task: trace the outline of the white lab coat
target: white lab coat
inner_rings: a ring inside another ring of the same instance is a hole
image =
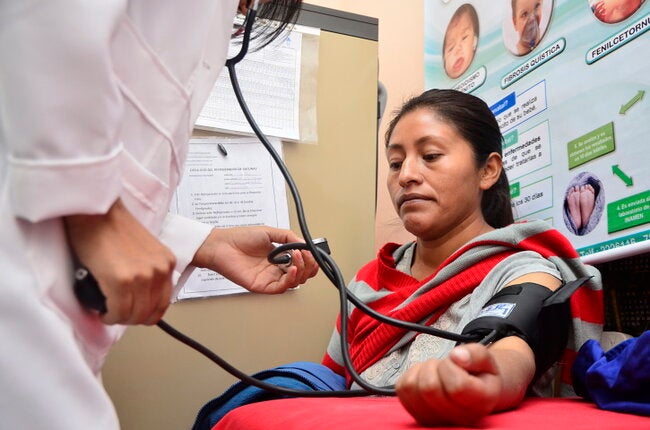
[[[225,61],[237,0],[93,0],[0,0],[0,413],[0,427],[10,429],[118,429],[116,413],[100,382],[100,370],[110,347],[121,335],[124,327],[103,325],[98,318],[83,311],[73,296],[71,264],[60,217],[71,214],[105,212],[119,196],[133,214],[177,255],[176,280],[192,268],[187,266],[211,227],[167,214],[168,205],[181,175],[193,123]]]

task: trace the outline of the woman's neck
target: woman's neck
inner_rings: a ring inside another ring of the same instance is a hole
[[[423,280],[433,274],[444,261],[457,250],[465,244],[475,238],[495,229],[484,221],[480,221],[467,226],[462,226],[449,232],[441,237],[427,240],[420,238],[416,239],[416,246],[414,259],[411,268],[411,273],[413,277],[419,280]]]

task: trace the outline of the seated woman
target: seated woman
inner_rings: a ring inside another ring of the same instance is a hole
[[[419,423],[425,425],[451,424],[470,425],[489,413],[516,407],[529,390],[538,395],[564,394],[574,395],[570,385],[570,365],[580,346],[589,339],[600,340],[603,320],[602,293],[599,273],[593,268],[583,265],[569,241],[543,221],[513,223],[508,182],[502,167],[502,137],[495,118],[486,103],[474,96],[452,90],[429,90],[407,102],[388,126],[386,152],[389,165],[388,188],[398,214],[408,231],[417,236],[414,242],[401,245],[389,243],[380,250],[378,257],[360,270],[347,288],[375,310],[392,317],[458,333],[479,315],[485,304],[505,287],[531,282],[539,285],[526,288],[557,290],[561,284],[587,276],[594,276],[571,297],[572,321],[544,347],[533,349],[522,338],[514,336],[503,337],[487,347],[477,343],[456,346],[455,342],[424,334],[417,334],[382,323],[351,307],[348,312],[348,340],[352,364],[366,381],[377,386],[395,385],[400,401]],[[296,363],[256,374],[259,378],[293,388],[298,381],[302,389],[326,391],[355,387],[343,364],[339,318],[323,361],[325,368],[314,363]],[[210,429],[229,411],[241,405],[280,397],[240,382],[202,408],[193,430]],[[569,341],[558,365],[536,367],[551,350],[562,351],[568,331]],[[555,384],[557,375],[563,384]]]
[[[475,96],[451,90],[429,90],[405,103],[389,125],[386,134],[386,154],[389,167],[387,185],[394,206],[406,229],[416,237],[414,242],[401,245],[389,243],[380,250],[377,259],[362,267],[348,289],[375,310],[398,319],[424,323],[440,329],[460,333],[467,324],[478,316],[485,304],[504,287],[531,282],[556,291],[563,283],[585,276],[594,276],[570,299],[573,321],[566,352],[561,359],[566,363],[588,338],[600,339],[603,323],[600,277],[596,270],[581,263],[576,252],[566,238],[542,221],[513,223],[508,181],[502,166],[502,138],[497,122],[487,105]],[[505,337],[487,346],[476,343],[457,346],[455,342],[428,335],[411,332],[382,323],[351,307],[348,316],[348,340],[352,363],[366,381],[379,386],[395,385],[400,401],[419,423],[426,425],[447,424],[471,425],[489,413],[516,407],[530,388],[537,394],[549,394],[558,368],[536,369],[536,355],[526,341],[516,336]],[[347,378],[349,387],[354,384],[342,364],[340,317],[322,363]],[[565,377],[564,394],[572,394]]]

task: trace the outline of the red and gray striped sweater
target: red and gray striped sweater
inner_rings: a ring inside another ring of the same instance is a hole
[[[594,269],[583,264],[574,248],[564,236],[540,220],[513,224],[478,237],[455,252],[429,277],[420,281],[397,269],[394,254],[400,245],[387,243],[380,251],[377,258],[362,268],[348,287],[353,294],[363,292],[360,298],[374,309],[391,317],[413,322],[425,321],[430,325],[454,303],[473,292],[490,271],[506,258],[522,251],[533,251],[549,261],[555,266],[565,282],[596,273]],[[564,386],[570,386],[570,366],[580,346],[588,339],[600,339],[604,319],[602,289],[599,276],[595,276],[570,298],[573,323],[568,344],[562,359],[562,381]],[[394,345],[404,337],[406,331],[377,321],[356,308],[349,315],[348,339],[352,361],[357,371],[361,373],[388,353]],[[324,364],[351,381],[340,360],[328,350],[323,360]],[[340,331],[340,315],[335,335]]]

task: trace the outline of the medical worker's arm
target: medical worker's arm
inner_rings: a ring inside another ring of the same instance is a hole
[[[15,216],[34,222],[62,216],[81,213],[92,214],[105,213],[118,197],[120,190],[119,156],[121,145],[117,138],[123,109],[121,96],[113,72],[109,53],[110,39],[119,16],[126,6],[126,1],[91,2],[78,0],[0,1],[0,111],[2,115],[3,140],[8,147],[8,177]]]
[[[318,267],[312,255],[307,251],[300,251],[296,250],[292,252],[292,265],[284,270],[277,266],[267,261],[267,256],[274,248],[273,243],[304,242],[290,230],[259,226],[221,229],[213,229],[194,257],[192,264],[197,267],[204,267],[216,271],[237,284],[242,286],[253,292],[264,293],[280,293],[305,282],[317,273]]]
[[[104,323],[137,324],[155,324],[163,315],[168,306],[172,287],[172,274],[175,264],[175,257],[162,243],[139,223],[118,200],[105,215],[76,215],[65,218],[66,229],[71,247],[82,263],[95,277],[106,300],[107,313],[101,316]]]
[[[0,105],[2,137],[8,161],[6,176],[11,194],[12,209],[15,216],[33,223],[63,217],[71,246],[81,262],[93,272],[107,298],[109,311],[103,318],[107,323],[154,323],[168,305],[171,268],[174,260],[169,251],[145,230],[117,200],[121,190],[120,154],[123,148],[118,140],[123,108],[121,95],[113,72],[109,50],[114,29],[126,7],[126,0],[96,2],[61,0],[25,0],[20,2],[0,1]]]
[[[441,360],[432,359],[415,365],[405,372],[396,384],[397,393],[402,404],[417,421],[424,425],[435,425],[448,424],[469,426],[475,424],[483,417],[493,412],[516,407],[523,399],[529,385],[532,381],[536,370],[534,353],[525,341],[518,337],[510,336],[497,341],[488,347],[477,343],[461,345],[454,348],[446,358]],[[555,290],[560,286],[560,281],[551,275],[543,273],[534,273],[519,278],[512,283],[534,282]]]

